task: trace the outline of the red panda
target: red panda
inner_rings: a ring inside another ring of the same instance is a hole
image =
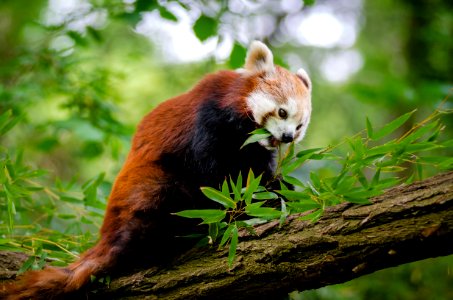
[[[274,169],[275,149],[281,143],[298,142],[303,138],[309,122],[311,113],[311,82],[306,72],[301,69],[294,74],[283,68],[274,65],[272,52],[262,42],[254,41],[248,51],[244,68],[236,71],[222,71],[206,76],[190,91],[162,103],[142,120],[133,139],[131,150],[123,167],[116,179],[109,200],[98,243],[82,255],[79,260],[64,268],[48,267],[41,271],[31,271],[24,274],[18,283],[4,287],[3,293],[8,300],[27,299],[66,299],[78,292],[90,282],[91,276],[102,276],[116,270],[129,267],[134,258],[141,257],[157,264],[181,251],[181,240],[175,237],[193,232],[195,224],[171,214],[182,210],[209,207],[211,201],[207,200],[200,191],[201,186],[218,186],[227,175],[236,176],[241,172],[245,175],[250,168],[257,174],[263,174],[263,178],[271,179]],[[255,129],[264,127],[271,133],[271,137],[240,149],[249,133]]]

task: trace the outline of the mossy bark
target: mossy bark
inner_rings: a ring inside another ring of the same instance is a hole
[[[148,299],[193,299],[197,298],[228,299],[272,298],[296,290],[306,290],[346,281],[378,270],[421,259],[449,254],[453,253],[453,173],[446,173],[409,186],[393,188],[381,196],[372,199],[373,204],[366,206],[356,206],[345,204],[330,208],[315,225],[293,217],[280,229],[277,223],[267,224],[257,228],[258,236],[244,236],[238,247],[237,259],[231,271],[227,268],[227,251],[206,250],[201,253],[189,253],[175,264],[165,269],[151,269],[114,280],[109,288],[98,292],[107,298]]]
[[[109,288],[101,288],[92,293],[98,299],[231,299],[274,298],[295,290],[306,290],[346,281],[382,269],[409,262],[453,253],[453,171],[408,186],[396,187],[373,199],[371,205],[363,206],[344,204],[329,208],[320,220],[314,224],[301,220],[296,216],[292,216],[280,229],[277,222],[266,224],[257,228],[258,236],[251,236],[244,233],[238,246],[236,262],[230,271],[227,265],[227,250],[205,249],[192,250],[166,269],[152,268],[112,280]]]

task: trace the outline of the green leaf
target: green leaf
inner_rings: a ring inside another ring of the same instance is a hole
[[[40,258],[37,265],[37,269],[40,270],[45,266],[46,262],[46,258],[48,257],[48,253],[43,251],[40,256]]]
[[[232,51],[230,55],[229,61],[228,63],[230,67],[234,69],[242,67],[244,65],[247,49],[237,42],[235,42]]]
[[[201,190],[204,195],[210,199],[216,202],[221,204],[226,208],[236,208],[236,203],[228,196],[226,196],[221,192],[215,189],[208,187],[202,187]]]
[[[367,134],[369,138],[373,138],[374,135],[372,126],[370,121],[368,117],[367,116],[366,121]]]
[[[258,201],[260,202],[255,202],[248,205],[247,206],[248,208],[252,208],[253,209],[261,207],[266,201]]]
[[[305,186],[298,178],[287,175],[283,175],[283,181],[293,185],[294,186],[305,187]]]
[[[439,169],[443,171],[445,170],[449,170],[453,169],[453,158],[450,158],[438,164]]]
[[[368,188],[369,186],[368,181],[363,173],[361,169],[357,169],[359,170],[355,170],[355,175],[356,173],[357,178],[362,185],[363,187]]]
[[[371,186],[374,186],[378,184],[379,183],[381,168],[377,168],[377,169],[374,176],[373,177],[371,182]]]
[[[311,6],[315,4],[316,0],[303,0],[305,6]]]
[[[236,187],[238,191],[241,191],[243,182],[242,174],[240,171],[237,179],[236,186]]]
[[[362,138],[363,137],[357,136],[359,137],[350,138],[346,138],[347,141],[353,151],[354,151],[355,157],[352,158],[356,161],[361,161],[363,156],[364,156],[365,148],[364,142]]]
[[[257,193],[254,193],[252,197],[253,199],[260,200],[264,200],[277,199],[278,197],[278,195],[272,192],[261,192]]]
[[[85,38],[79,32],[75,31],[68,31],[67,34],[77,45],[83,46],[87,46],[88,44],[88,43]]]
[[[291,162],[291,159],[292,161],[294,154],[295,144],[293,141],[289,146],[287,151],[286,152],[284,157],[281,162],[281,166],[284,166]]]
[[[271,136],[271,133],[269,132],[264,128],[260,128],[255,130],[250,133],[251,136],[248,138],[246,140],[240,148],[241,149],[247,145],[260,141],[267,138]]]
[[[426,135],[439,125],[439,120],[437,120],[433,122],[425,125],[418,128],[410,134],[403,139],[402,140],[401,142],[404,143],[408,144],[413,142],[422,137]]]
[[[396,142],[392,141],[382,145],[376,146],[368,150],[367,150],[365,159],[369,158],[373,158],[377,159],[385,155],[390,153],[394,150],[395,150],[397,146]]]
[[[288,214],[286,203],[282,198],[281,200],[281,215],[279,221],[280,226],[282,226],[287,217],[289,213]]]
[[[4,135],[5,134],[10,130],[19,122],[23,119],[24,115],[14,116],[12,111],[8,110],[0,115],[0,136]]]
[[[282,167],[282,172],[283,176],[285,176],[291,173],[297,169],[300,168],[303,163],[307,160],[311,158],[315,155],[317,151],[321,150],[323,148],[312,148],[314,149],[309,149],[301,151],[296,154],[297,159],[291,163],[288,163],[283,166]]]
[[[399,184],[401,180],[400,178],[387,178],[380,180],[377,184],[373,186],[373,188],[376,192],[374,193],[377,195],[381,194],[385,189],[395,186]]]
[[[444,148],[449,148],[453,147],[453,139],[448,139],[450,140],[447,140],[443,142],[442,141],[442,146],[446,147]]]
[[[277,190],[276,192],[283,196],[288,200],[293,201],[297,201],[305,199],[311,199],[310,195],[306,192],[295,191],[291,190]]]
[[[14,200],[15,197],[14,196],[10,189],[11,188],[9,185],[5,184],[3,188],[6,195],[7,204],[8,220],[8,227],[7,227],[9,232],[12,232],[14,224],[14,217],[16,213],[16,210]]]
[[[286,205],[291,208],[291,213],[299,213],[308,211],[314,209],[321,208],[321,205],[315,201],[313,200],[305,200],[303,201],[298,201],[300,202],[292,201],[286,202]]]
[[[91,26],[87,26],[86,29],[88,34],[97,42],[102,42],[103,39],[101,34],[99,30],[96,29]]]
[[[221,210],[209,209],[204,209],[200,210],[186,210],[175,213],[172,213],[175,215],[188,218],[199,218],[203,219],[203,223],[207,224],[211,223],[220,222],[226,215],[226,211]]]
[[[261,179],[262,175],[261,175],[256,178],[254,178],[254,175],[252,170],[250,169],[247,181],[247,185],[246,190],[243,196],[244,202],[245,200],[246,204],[250,204],[254,192],[255,193],[256,192],[259,186]]]
[[[376,196],[382,193],[382,191],[376,190],[365,190],[361,188],[356,188],[351,191],[345,194],[344,195],[344,199],[349,202],[357,204],[371,204],[369,198]]]
[[[230,197],[230,193],[228,185],[228,182],[226,178],[223,182],[222,187],[222,194],[227,197]]]
[[[230,239],[232,231],[235,227],[235,225],[233,225],[229,224],[222,237],[221,241],[219,245],[219,249],[221,247]]]
[[[317,174],[318,173],[312,172],[310,172],[310,177],[311,183],[312,183],[314,187],[320,188],[322,186],[321,181],[321,180]]]
[[[303,150],[297,153],[296,156],[297,158],[302,157],[308,154],[310,154],[316,152],[320,150],[323,150],[323,148],[313,148],[309,149]]]
[[[314,223],[317,222],[322,215],[324,210],[320,209],[301,217],[300,220],[312,221],[310,222]]]
[[[412,111],[407,113],[401,116],[396,119],[385,125],[380,129],[375,132],[374,132],[372,140],[378,140],[390,134],[403,125],[412,115],[415,111],[415,110]]]
[[[160,16],[165,19],[175,22],[178,21],[178,18],[171,12],[166,8],[162,6],[159,6],[158,8]]]
[[[236,256],[236,253],[238,241],[238,228],[235,226],[234,226],[231,232],[232,237],[231,238],[229,250],[228,259],[228,264],[230,269],[231,269]]]
[[[405,151],[411,153],[416,152],[420,152],[432,150],[440,148],[444,148],[442,147],[444,146],[435,144],[432,142],[419,142],[421,143],[407,145],[405,149]]]
[[[14,239],[6,238],[0,238],[0,245],[1,245],[12,243],[16,241]]]
[[[30,270],[32,266],[35,262],[35,256],[30,256],[22,265],[18,271],[18,274],[21,274],[25,272],[26,271]]]
[[[71,203],[75,203],[79,204],[83,202],[82,200],[74,197],[68,196],[63,196],[65,195],[61,196],[60,195],[60,200]]]
[[[242,177],[240,173],[237,184],[235,183],[234,182],[232,178],[230,176],[230,184],[233,191],[234,197],[234,201],[237,202],[240,200],[241,200],[242,196],[241,192],[242,186]],[[240,186],[239,183],[239,179],[240,181]]]
[[[218,24],[218,20],[205,15],[201,15],[196,21],[193,26],[193,30],[195,34],[200,41],[204,41],[210,37],[215,36],[217,32]]]
[[[137,0],[135,4],[135,11],[139,12],[146,11],[150,11],[156,8],[157,4],[158,6],[157,0]]]
[[[245,207],[245,211],[247,215],[255,217],[262,218],[268,220],[280,218],[282,212],[270,207],[258,207],[251,205],[249,205]]]
[[[58,214],[57,216],[62,219],[72,219],[76,218],[76,216],[71,214]]]
[[[453,159],[453,158],[442,156],[423,156],[419,158],[418,161],[423,162],[428,164],[432,164],[436,165],[448,162]]]

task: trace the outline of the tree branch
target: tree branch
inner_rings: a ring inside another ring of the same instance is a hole
[[[141,298],[147,294],[149,298],[178,299],[209,298],[222,299],[268,298],[283,295],[296,289],[300,291],[343,282],[382,269],[409,262],[453,253],[453,171],[404,187],[397,187],[372,200],[373,204],[366,206],[356,206],[345,204],[330,208],[315,225],[294,217],[279,229],[276,222],[256,228],[259,236],[245,236],[238,246],[237,261],[232,270],[228,271],[226,250],[218,251],[213,250],[189,254],[167,269],[152,269],[114,280],[109,288],[102,291],[106,298],[116,297]]]
[[[274,298],[295,290],[306,290],[347,281],[378,270],[409,262],[453,253],[453,171],[407,186],[390,189],[384,194],[373,199],[371,205],[363,206],[344,204],[329,208],[321,219],[315,224],[300,220],[293,215],[281,229],[276,221],[257,228],[258,236],[249,236],[244,234],[238,246],[237,259],[232,270],[228,271],[227,260],[228,250],[198,249],[188,253],[171,266],[164,269],[153,268],[113,280],[109,288],[97,289],[95,298],[116,299],[120,298],[135,299],[200,299],[204,298],[229,299]]]

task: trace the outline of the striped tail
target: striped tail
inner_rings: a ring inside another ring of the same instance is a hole
[[[22,300],[35,299],[39,300],[60,299],[67,299],[79,294],[81,289],[89,283],[92,275],[97,275],[109,270],[114,263],[112,257],[107,254],[96,251],[98,245],[87,251],[79,260],[64,268],[52,267],[48,267],[39,271],[30,271],[21,276],[18,281],[5,284],[1,287],[0,294],[0,299],[13,300]]]

